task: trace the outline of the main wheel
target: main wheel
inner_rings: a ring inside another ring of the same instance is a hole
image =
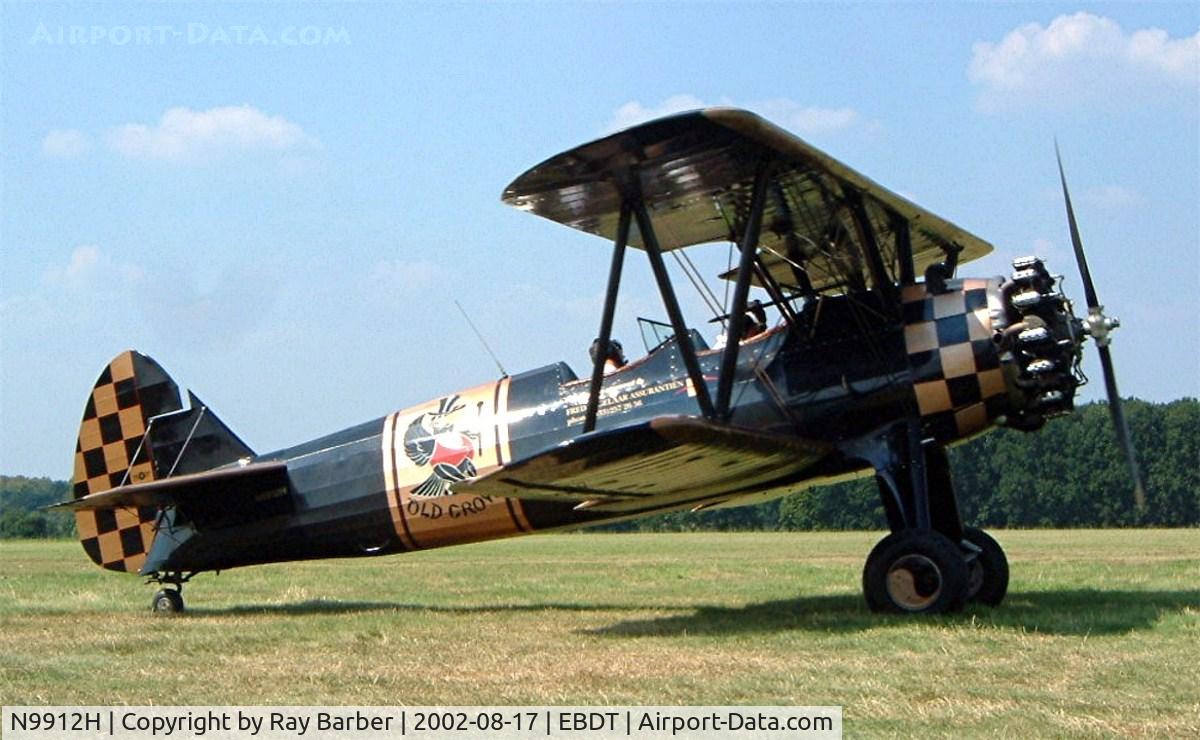
[[[871,611],[924,614],[934,614],[957,611],[965,604],[968,573],[967,564],[958,546],[942,534],[932,530],[905,529],[889,534],[875,546],[868,557],[863,572],[863,588],[866,601]]]
[[[173,589],[162,589],[156,593],[152,602],[152,610],[157,614],[175,614],[184,611],[184,604],[180,591]]]
[[[967,526],[964,530],[964,540],[981,549],[979,553],[968,562],[967,600],[993,606],[999,605],[1006,595],[1009,579],[1009,569],[1006,556],[1000,545],[989,535],[981,529]]]

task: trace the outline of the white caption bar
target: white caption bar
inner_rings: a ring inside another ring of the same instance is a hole
[[[216,740],[253,738],[257,740],[389,740],[393,738],[517,739],[536,738],[561,738],[575,740],[678,738],[842,738],[842,707],[819,706],[515,706],[331,707],[141,706],[107,707],[99,706],[3,707],[2,735],[7,740],[82,740],[86,738],[120,738],[124,740]]]

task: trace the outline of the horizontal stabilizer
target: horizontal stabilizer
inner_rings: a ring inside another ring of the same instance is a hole
[[[535,456],[509,464],[470,483],[473,493],[503,497],[578,502],[588,502],[588,507],[661,498],[694,498],[725,493],[746,493],[795,474],[824,458],[832,449],[825,443],[769,434],[714,423],[691,417],[660,417],[643,424],[590,434]]]
[[[287,464],[282,462],[270,462],[231,467],[123,486],[54,505],[49,508],[79,511],[95,511],[131,507],[174,507],[201,526],[215,524],[219,522],[245,520],[258,517],[269,502],[287,497],[288,491]]]

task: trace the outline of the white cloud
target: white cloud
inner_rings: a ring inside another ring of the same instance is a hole
[[[657,105],[644,105],[639,101],[631,101],[624,104],[615,111],[605,130],[611,132],[619,130],[664,116],[714,106],[742,107],[756,112],[783,127],[805,136],[816,136],[834,133],[858,126],[873,130],[880,125],[876,122],[864,122],[860,114],[853,108],[827,108],[803,105],[786,97],[746,103],[735,103],[726,97],[714,102],[708,102],[689,94],[678,94],[669,97]]]
[[[252,341],[256,333],[269,321],[287,278],[279,265],[267,260],[224,265],[210,280],[203,280],[197,275],[153,273],[138,288],[136,301],[144,322],[153,330],[157,341],[165,343],[182,343],[193,348],[200,347],[229,348],[243,346]]]
[[[94,270],[100,261],[100,249],[93,245],[85,245],[76,248],[72,253],[69,261],[61,273],[65,279],[80,279]]]
[[[87,136],[80,131],[73,129],[56,129],[48,132],[41,142],[41,148],[44,155],[52,158],[67,159],[78,157],[87,151],[90,147],[90,142]]]
[[[1116,208],[1137,205],[1143,202],[1143,198],[1137,191],[1117,185],[1110,185],[1086,191],[1085,198],[1088,202],[1105,208]]]
[[[1049,238],[1037,236],[1022,246],[1003,244],[994,245],[996,250],[965,270],[960,268],[960,274],[984,275],[989,274],[1008,276],[1012,273],[1012,261],[1019,257],[1034,256],[1041,258],[1047,265],[1051,274],[1074,274],[1075,266],[1073,250],[1069,244],[1061,244]]]
[[[759,112],[769,119],[785,128],[812,136],[832,133],[847,129],[860,123],[861,117],[857,111],[849,107],[835,108],[826,108],[805,106],[788,99],[774,99],[754,105],[752,109]],[[870,123],[869,127],[876,127],[878,123]]]
[[[1200,79],[1200,30],[1194,36],[1176,40],[1170,39],[1165,30],[1153,28],[1135,31],[1129,39],[1126,54],[1132,63],[1148,69],[1156,70],[1171,79],[1180,83],[1195,85]]]
[[[398,260],[382,260],[376,263],[370,275],[371,281],[385,290],[414,291],[432,287],[445,279],[448,273],[438,264],[428,260],[406,261]]]
[[[1037,237],[1032,240],[1031,246],[1025,254],[1041,257],[1044,261],[1057,265],[1060,271],[1066,269],[1064,265],[1074,260],[1073,251],[1067,252],[1053,240],[1042,237]]]
[[[79,246],[74,249],[65,265],[53,265],[46,270],[43,277],[46,283],[54,287],[75,290],[110,287],[114,285],[131,285],[144,279],[145,271],[141,266],[131,263],[118,263],[97,246],[89,244]]]
[[[631,101],[624,104],[616,110],[606,129],[608,131],[618,131],[654,119],[701,108],[709,106],[705,102],[694,96],[687,94],[672,95],[657,105],[645,106],[639,101]]]
[[[296,124],[280,116],[271,116],[250,105],[219,107],[199,112],[185,107],[171,108],[164,113],[156,125],[132,123],[120,126],[108,132],[109,145],[120,154],[132,159],[155,160],[176,163],[193,163],[234,154],[263,153],[280,155],[319,148],[319,142]]]
[[[1200,89],[1200,32],[1193,36],[1173,39],[1162,29],[1150,28],[1127,33],[1113,20],[1084,12],[1057,17],[1044,27],[1037,23],[1024,24],[1010,32],[999,42],[981,41],[973,44],[973,56],[968,68],[968,79],[981,87],[979,105],[983,110],[994,110],[1029,102],[1069,102],[1082,98],[1109,96],[1120,90],[1145,92],[1149,89],[1166,88]]]

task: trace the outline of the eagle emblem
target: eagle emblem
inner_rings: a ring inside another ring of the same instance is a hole
[[[413,496],[427,498],[450,495],[452,484],[476,477],[478,473],[475,463],[476,450],[480,436],[477,432],[455,430],[456,415],[465,408],[457,394],[441,399],[437,410],[420,414],[407,427],[404,437],[404,448],[407,457],[417,466],[432,466],[431,474],[409,493]]]

